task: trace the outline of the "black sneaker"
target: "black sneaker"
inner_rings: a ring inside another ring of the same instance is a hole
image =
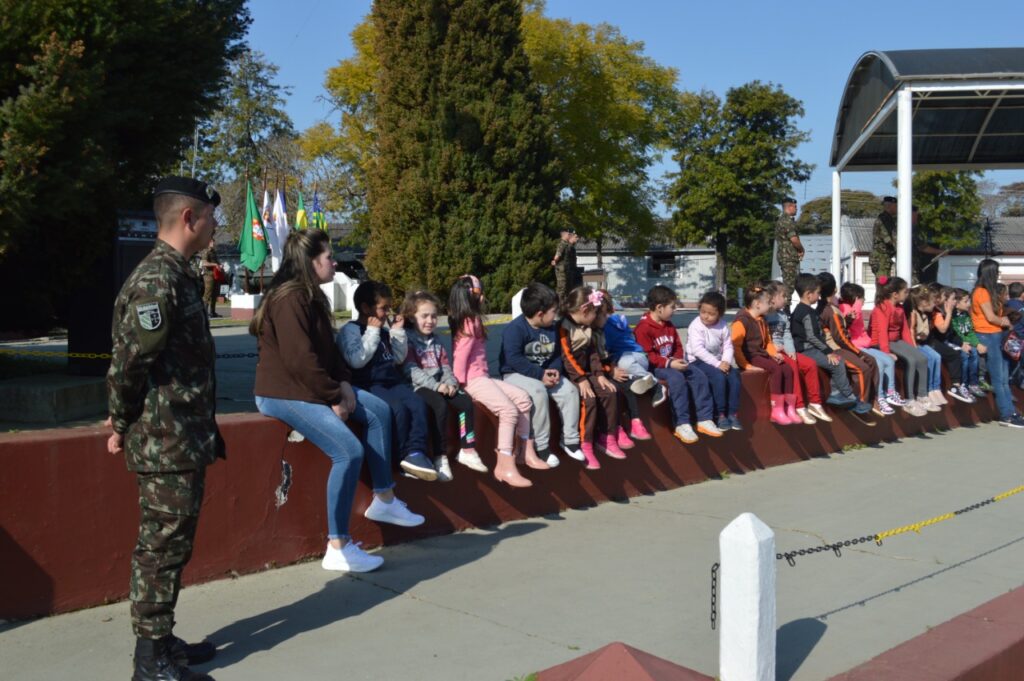
[[[1024,418],[1017,414],[1013,414],[1008,417],[999,419],[998,421],[999,425],[1016,428],[1024,428]]]
[[[429,459],[424,453],[416,451],[411,453],[400,462],[401,469],[412,476],[427,481],[433,481],[437,479],[437,472]]]

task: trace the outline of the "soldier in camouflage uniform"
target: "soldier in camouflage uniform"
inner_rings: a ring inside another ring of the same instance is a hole
[[[559,297],[560,303],[566,301],[570,290],[579,285],[575,245],[579,237],[573,229],[561,231],[561,237],[554,257],[550,264],[555,268],[556,280],[556,291]]]
[[[891,196],[885,196],[883,200],[883,210],[876,219],[873,225],[872,240],[872,251],[869,256],[869,265],[876,278],[883,276],[891,276],[893,258],[896,254],[896,224],[897,200]]]
[[[775,226],[775,237],[777,245],[777,258],[780,268],[782,281],[785,286],[785,300],[788,309],[794,289],[796,280],[800,267],[800,262],[805,253],[796,228],[795,217],[797,209],[797,203],[794,198],[786,197],[782,202],[782,213],[777,220]]]
[[[224,455],[224,446],[215,419],[214,346],[202,297],[202,281],[188,261],[201,248],[210,243],[216,224],[213,212],[221,197],[203,182],[173,176],[160,181],[155,191],[154,208],[158,224],[158,237],[154,247],[126,280],[115,302],[112,358],[107,380],[110,420],[113,432],[108,441],[108,452],[125,454],[129,470],[136,472],[139,490],[140,526],[137,544],[133,554],[130,587],[131,611],[136,643],[133,681],[205,680],[211,677],[191,671],[185,666],[211,660],[216,650],[210,642],[190,645],[172,635],[182,570],[190,558],[202,499],[206,466]]]
[[[211,241],[208,247],[201,251],[199,257],[202,270],[203,288],[203,299],[206,307],[211,318],[217,318],[222,317],[216,311],[216,302],[218,295],[219,286],[216,282],[214,273],[214,269],[219,266],[219,262],[216,252],[216,245]]]

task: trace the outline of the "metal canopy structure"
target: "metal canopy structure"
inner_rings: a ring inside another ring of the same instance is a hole
[[[846,84],[838,112],[830,159],[833,171],[833,274],[839,279],[839,248],[841,172],[898,170],[897,274],[909,281],[911,274],[911,170],[975,170],[1005,168],[1024,168],[1024,48],[870,51],[859,57]]]

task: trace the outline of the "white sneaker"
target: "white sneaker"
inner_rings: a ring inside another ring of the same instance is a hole
[[[919,400],[919,404],[928,412],[938,412],[942,411],[942,407],[937,404],[929,397],[924,397]]]
[[[437,474],[437,480],[443,482],[449,482],[453,480],[453,475],[447,455],[440,455],[442,456],[435,457],[433,461]]]
[[[948,400],[946,400],[941,390],[935,390],[928,393],[928,397],[931,403],[938,406],[943,406],[948,404]]]
[[[816,419],[825,422],[832,422],[833,420],[831,416],[826,412],[821,404],[815,403],[811,403],[806,408],[810,415]]]
[[[652,405],[656,407],[666,401],[668,394],[667,390],[664,385],[658,383],[655,387],[652,403]]]
[[[801,419],[802,423],[806,425],[814,425],[817,421],[814,416],[812,416],[806,407],[801,408],[796,408],[796,412]]]
[[[462,449],[455,458],[461,464],[472,470],[482,473],[488,472],[488,468],[482,461],[476,451]]]
[[[632,382],[629,389],[634,393],[638,395],[644,394],[653,388],[658,382],[652,374],[648,373]]]
[[[287,441],[291,443],[299,443],[304,442],[305,438],[303,434],[295,430],[291,430],[288,434]]]
[[[720,437],[723,435],[723,431],[711,420],[704,420],[697,423],[696,429],[699,433],[713,437]]]
[[[343,548],[337,549],[328,544],[322,563],[323,569],[328,570],[347,572],[368,572],[374,570],[382,565],[384,561],[382,557],[369,554],[362,550],[358,543],[350,540]]]
[[[423,524],[425,520],[424,516],[413,513],[409,511],[406,504],[396,497],[389,503],[382,502],[379,497],[374,496],[373,500],[364,513],[364,517],[376,522],[392,524],[405,527],[415,527]]]
[[[911,399],[912,400],[907,400],[901,405],[904,412],[912,416],[921,417],[927,413],[925,409],[915,400]]]
[[[698,437],[691,425],[687,422],[676,427],[673,434],[678,439],[687,444],[692,444],[698,441]]]
[[[553,452],[548,455],[545,461],[550,468],[555,468],[560,464],[560,460]]]
[[[562,443],[561,448],[566,454],[577,461],[582,462],[586,460],[586,458],[581,449],[579,444],[567,445],[569,444]]]

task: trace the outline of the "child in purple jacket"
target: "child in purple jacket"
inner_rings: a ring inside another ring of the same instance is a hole
[[[717,418],[717,425],[720,430],[742,430],[738,415],[741,381],[738,369],[732,366],[734,351],[729,326],[723,319],[726,306],[725,298],[720,293],[712,291],[704,294],[699,302],[699,316],[689,324],[685,349],[686,359],[692,367],[702,372],[707,378],[712,392]]]

